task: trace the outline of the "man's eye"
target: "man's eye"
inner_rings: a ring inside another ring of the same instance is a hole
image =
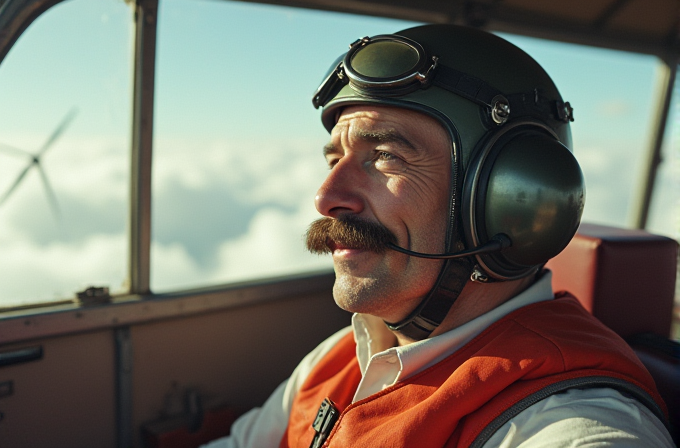
[[[404,160],[397,155],[390,152],[384,151],[377,151],[375,157],[375,164],[376,168],[383,170],[395,171],[399,171],[403,170],[406,166]]]
[[[396,157],[392,154],[387,152],[381,151],[378,153],[378,157],[380,160],[387,161],[388,161],[396,159]]]
[[[332,159],[328,159],[327,162],[328,168],[331,169],[338,163],[339,159],[338,158],[334,158]]]
[[[388,163],[392,163],[401,161],[401,159],[397,156],[390,152],[382,151],[378,151],[375,156],[377,162]]]

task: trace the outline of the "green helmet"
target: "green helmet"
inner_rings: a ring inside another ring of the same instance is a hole
[[[473,279],[498,281],[522,278],[538,271],[542,265],[565,247],[576,232],[584,206],[585,191],[582,173],[571,151],[570,123],[573,113],[569,103],[565,103],[547,73],[526,53],[499,37],[476,29],[451,25],[425,25],[392,34],[360,39],[350,45],[350,50],[339,58],[313,97],[314,107],[322,107],[322,122],[330,133],[342,108],[363,103],[395,106],[419,111],[437,119],[449,133],[452,141],[452,180],[447,246],[448,251],[473,251],[474,255],[446,262],[433,289],[406,322],[389,325],[415,339],[426,337],[443,319],[450,306],[443,308],[441,302],[452,304],[472,272]],[[509,242],[497,244],[499,237]]]

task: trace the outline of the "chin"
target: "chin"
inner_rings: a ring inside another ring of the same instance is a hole
[[[354,313],[369,314],[386,319],[395,312],[394,308],[400,302],[395,298],[396,294],[383,286],[380,281],[372,278],[360,278],[345,276],[339,276],[336,279],[333,289],[333,294],[335,302],[341,309]]]

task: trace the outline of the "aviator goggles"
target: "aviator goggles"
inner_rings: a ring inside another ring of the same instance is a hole
[[[429,54],[424,47],[414,40],[399,35],[379,35],[372,37],[365,37],[350,44],[349,51],[336,60],[318,89],[314,94],[312,101],[315,108],[324,107],[347,85],[362,96],[373,97],[399,97],[432,86],[436,86],[472,101],[488,110],[490,117],[495,124],[500,125],[506,122],[510,116],[511,109],[508,97],[482,80],[439,63],[438,56]],[[558,103],[551,108],[552,116],[561,121],[573,121],[568,103]],[[527,95],[512,95],[513,108],[517,111],[526,109]],[[539,105],[538,93],[528,95],[534,99],[534,107]]]

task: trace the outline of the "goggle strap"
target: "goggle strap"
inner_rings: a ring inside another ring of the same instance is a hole
[[[566,123],[574,121],[573,110],[569,102],[564,102],[560,100],[550,100],[541,96],[537,89],[530,93],[512,94],[507,96],[510,106],[511,113],[513,117],[524,116],[537,116],[551,119],[557,121]]]
[[[483,106],[493,107],[493,100],[498,96],[505,96],[509,102],[510,112],[513,117],[524,116],[537,116],[548,117],[554,120],[564,122],[574,122],[573,110],[570,103],[557,100],[549,100],[541,96],[537,89],[529,93],[505,95],[501,92],[480,79],[440,64],[431,85],[433,85],[458,95]]]
[[[339,62],[324,81],[319,87],[312,98],[312,102],[315,108],[323,107],[340,92],[341,89],[348,83],[348,79],[344,72],[342,65],[342,62]]]
[[[502,94],[501,92],[480,79],[441,64],[437,69],[437,73],[432,81],[433,85],[451,92],[483,106],[491,107],[493,98]]]

